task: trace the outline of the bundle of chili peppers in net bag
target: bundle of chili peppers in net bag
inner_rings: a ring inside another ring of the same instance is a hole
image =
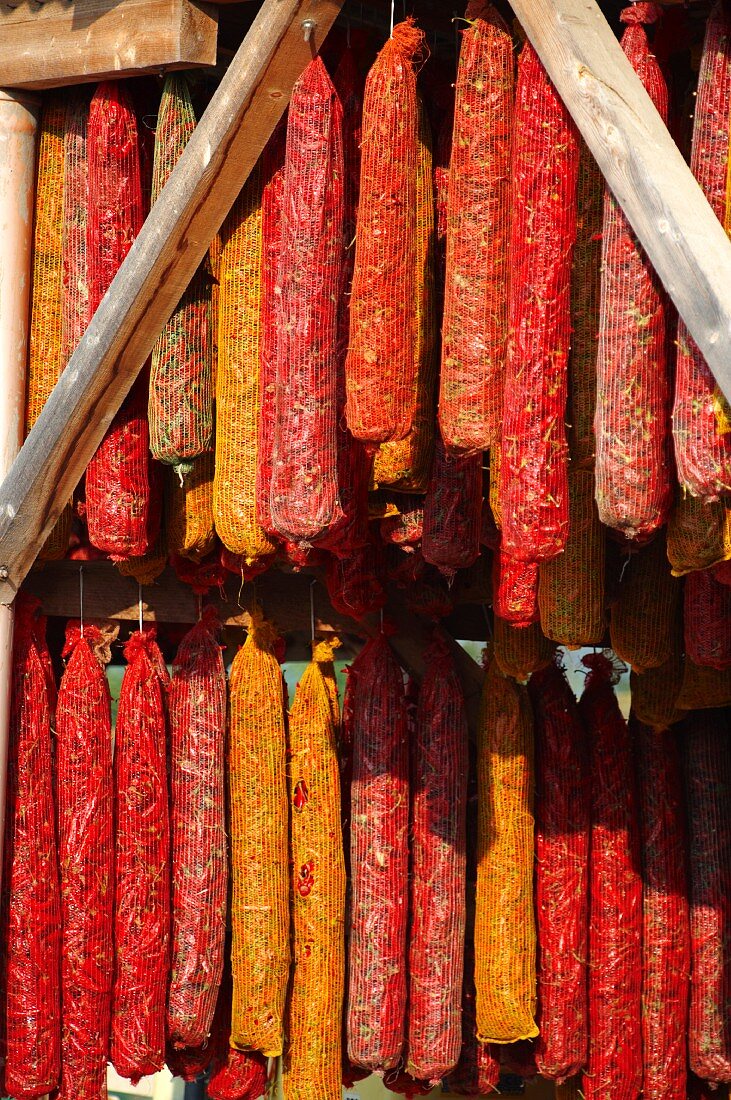
[[[657,667],[665,662],[671,654],[673,632],[682,593],[682,582],[672,576],[667,556],[664,532],[660,532],[650,544],[633,554],[625,561],[617,598],[611,608],[610,631],[612,647],[619,658],[628,663],[638,672]]]
[[[509,331],[501,446],[502,452],[501,508],[504,551],[517,559],[530,562],[545,561],[564,550],[569,526],[567,473],[568,453],[565,425],[567,394],[567,369],[571,325],[570,304],[571,270],[576,229],[576,193],[579,155],[578,138],[572,122],[531,45],[526,43],[519,58],[511,171],[513,212],[510,239]]]
[[[409,781],[406,703],[402,672],[384,634],[369,641],[350,667],[344,713],[350,725],[348,737],[352,744],[351,825],[351,900],[347,1019],[348,1056],[355,1065],[381,1073],[399,1066],[405,1037],[407,988],[406,945],[408,890]]]
[[[637,751],[642,849],[643,896],[642,995],[643,1097],[649,1100],[686,1095],[688,1015],[690,987],[690,936],[687,869],[687,845],[680,738],[669,730],[654,730],[634,719],[630,728]]]
[[[278,274],[278,337],[276,353],[275,414],[270,501],[271,523],[280,534],[291,541],[312,541],[342,516],[338,495],[337,446],[339,348],[338,308],[342,286],[344,253],[344,170],[342,106],[320,56],[311,62],[294,86],[288,116]]]
[[[200,266],[158,338],[152,353],[149,396],[150,447],[154,458],[186,470],[191,460],[211,448],[213,431],[213,385],[209,323],[210,278]],[[170,72],[165,79],[156,126],[152,188],[152,203],[156,201],[195,128],[196,120],[188,83],[184,75]]]
[[[627,724],[621,713],[614,690],[619,674],[609,657],[599,652],[583,657],[588,673],[579,705],[590,749],[591,831],[590,865],[589,984],[589,1056],[583,1087],[587,1100],[609,1096],[637,1100],[642,1086],[641,984],[642,968],[642,881],[640,869],[640,839],[631,742]]]
[[[466,825],[468,746],[467,718],[462,687],[445,637],[437,627],[424,656],[425,672],[419,693],[411,748],[411,922],[409,952],[408,1072],[414,1077],[436,1083],[458,1063],[462,1040],[461,1013],[465,925]]]
[[[109,1043],[114,962],[113,938],[114,916],[114,841],[113,818],[114,795],[110,693],[104,669],[111,657],[110,646],[116,635],[116,628],[71,620],[67,626],[63,656],[68,658],[59,689],[56,717],[56,784],[62,927],[61,970],[62,1026],[62,1073],[58,1100],[76,1100],[83,1096],[98,1097],[104,1094]]]
[[[217,634],[219,627],[215,612],[207,607],[200,621],[184,636],[176,652],[169,692],[172,880],[171,964],[167,1014],[168,1033],[175,1044],[189,1046],[204,1044],[210,1029],[222,974],[228,877],[225,801],[226,674]]]
[[[288,856],[288,802],[287,798],[284,687],[281,669],[275,651],[277,632],[255,610],[249,633],[231,668],[228,763],[232,894],[231,905],[233,991],[232,1044],[246,1050],[258,1050],[272,1058],[282,1053],[284,1007],[290,963]]]
[[[723,670],[731,668],[731,588],[718,581],[712,569],[691,572],[684,581],[684,632],[686,656],[696,664]]]
[[[289,719],[289,762],[290,832],[292,871],[293,971],[287,1018],[288,1047],[283,1064],[283,1089],[288,1100],[317,1096],[325,1100],[341,1100],[342,1020],[345,974],[345,866],[341,828],[340,778],[337,751],[337,737],[340,718],[333,655],[339,643],[337,638],[313,643],[313,658],[298,685]]]
[[[90,94],[83,86],[69,90],[66,109],[64,136],[64,187],[62,275],[63,289],[61,305],[62,311],[62,365],[66,364],[75,350],[85,330],[89,320],[87,256],[87,224],[88,208],[86,192],[88,171],[87,138],[90,98]]]
[[[481,1042],[509,1043],[538,1035],[536,1024],[535,920],[533,904],[534,825],[533,813],[533,718],[526,688],[503,676],[493,658],[489,661],[483,689],[478,732],[478,797],[479,801],[477,887],[475,938],[475,982],[477,994],[477,1035]]]
[[[503,409],[503,387],[507,337],[508,311],[506,289],[510,216],[510,168],[515,77],[512,38],[505,23],[489,1],[471,0],[464,15],[469,24],[462,34],[455,94],[454,126],[447,198],[447,249],[439,407],[439,427],[448,449],[466,452],[484,451],[499,438]]]
[[[713,501],[731,489],[731,415],[726,401],[685,324],[681,319],[678,326],[673,431],[678,478],[691,494]],[[708,17],[695,102],[691,168],[713,210],[728,232],[731,227],[727,170],[729,155],[729,117],[731,109],[731,21],[725,4],[719,0]]]
[[[418,154],[418,111],[415,68],[425,50],[424,35],[411,18],[397,25],[368,73],[364,94],[362,131],[360,189],[354,272],[352,285],[350,339],[346,363],[347,405],[347,424],[355,438],[374,443],[404,438],[412,425],[415,409],[415,361],[414,352],[416,307],[414,293],[415,207]]]
[[[155,639],[154,627],[131,635],[123,650],[128,664],[121,685],[115,732],[114,769],[116,808],[115,920],[114,925],[115,955],[110,1056],[117,1073],[137,1083],[141,1077],[157,1072],[164,1064],[167,984],[170,958],[170,838],[167,769],[167,691],[170,677]]]
[[[587,958],[588,943],[590,795],[584,730],[575,697],[560,664],[553,663],[530,678],[529,690],[535,714],[536,746],[536,902],[538,945],[538,1016],[539,1036],[536,1043],[536,1063],[542,1075],[561,1082],[579,1072],[586,1062],[588,1047]]]
[[[731,785],[731,754],[729,750],[729,713],[721,709],[690,714],[683,726],[685,777],[690,845],[691,996],[688,1040],[690,1069],[699,1077],[712,1083],[731,1082],[731,1020],[727,1008],[731,995],[731,946],[729,932],[731,925],[731,806],[727,795]]]
[[[142,186],[141,145],[132,102],[122,83],[104,82],[98,86],[91,101],[87,135],[88,177],[87,250],[90,318],[94,314],[143,224],[146,208]],[[86,516],[91,544],[118,559],[142,556],[155,541],[159,522],[161,485],[149,452],[149,429],[147,417],[148,383],[144,369],[120,408],[86,471]]]
[[[684,661],[681,688],[677,698],[677,709],[687,711],[731,706],[731,669],[720,670],[707,666],[698,665],[686,655]]]
[[[333,555],[328,555],[326,566],[326,584],[329,598],[334,608],[340,613],[358,620],[362,619],[367,613],[378,610],[385,604],[386,596],[382,581],[378,545],[371,538],[367,544],[354,548],[349,558],[343,558]]]
[[[493,558],[493,605],[496,616],[517,627],[526,627],[539,621],[538,599],[539,571],[537,564],[520,561],[513,558],[500,546],[495,552]]]
[[[425,560],[438,567],[445,576],[452,577],[456,571],[471,566],[479,555],[483,484],[481,452],[464,455],[452,455],[448,453],[440,436],[437,436],[433,464],[424,503],[424,519],[422,549]]]
[[[555,644],[544,636],[540,624],[536,622],[525,626],[515,626],[501,618],[496,613],[494,620],[493,652],[496,663],[503,674],[519,681],[527,681],[531,674],[546,666],[552,662],[556,649]]]
[[[166,511],[163,499],[157,535],[143,555],[126,558],[115,562],[116,567],[121,575],[131,577],[137,581],[139,585],[149,586],[161,575],[167,565],[168,557],[168,541],[165,520]]]
[[[670,374],[667,359],[666,296],[661,284],[610,189],[605,189],[602,235],[602,279],[595,424],[597,500],[601,521],[633,538],[653,532],[666,521],[672,498],[672,469],[670,461]],[[659,10],[654,3],[638,3],[623,10],[621,17],[626,26],[621,45],[663,120],[668,121],[668,85],[650,48],[643,24],[655,22]]]
[[[22,596],[17,600],[13,641],[12,688],[9,735],[2,910],[2,1028],[5,1047],[4,1088],[18,1100],[44,1096],[57,1086],[61,1068],[61,909],[52,768],[52,730],[56,701],[56,690],[45,636],[46,620],[38,615],[38,603],[31,597]]]
[[[641,722],[655,729],[665,730],[680,717],[677,706],[683,678],[683,632],[682,617],[678,607],[678,614],[672,624],[668,657],[661,665],[638,673],[633,669],[630,674],[630,688],[633,714]]]
[[[213,516],[214,454],[209,452],[198,457],[192,464],[192,469],[181,479],[175,469],[169,471],[165,488],[165,522],[167,530],[168,551],[172,554],[178,554],[195,562],[201,562],[215,547],[215,534]]]
[[[680,577],[696,569],[704,569],[728,560],[731,556],[731,510],[725,500],[705,501],[686,492],[680,488],[677,493],[674,507],[670,514],[667,530],[667,551],[673,574]]]

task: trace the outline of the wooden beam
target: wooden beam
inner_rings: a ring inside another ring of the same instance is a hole
[[[0,489],[0,603],[11,601],[66,501],[72,493],[125,396],[257,160],[289,100],[293,84],[325,37],[341,6],[342,0],[265,0],[250,29],[142,229]],[[312,20],[309,42],[304,41],[303,21]]]
[[[511,0],[513,9],[592,152],[602,172],[728,400],[731,395],[731,244],[613,33],[594,0]]]
[[[173,69],[215,65],[217,42],[217,7],[197,0],[73,0],[48,0],[40,5],[26,3],[15,8],[0,7],[0,86],[33,89],[40,89]]]

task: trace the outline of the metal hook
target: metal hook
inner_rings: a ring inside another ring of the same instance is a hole
[[[142,586],[140,582],[138,582],[138,596],[139,628],[141,634],[143,630],[143,607],[142,590]]]
[[[317,25],[315,19],[309,18],[303,21],[301,25],[303,30],[303,34],[305,43],[309,43],[313,32]]]

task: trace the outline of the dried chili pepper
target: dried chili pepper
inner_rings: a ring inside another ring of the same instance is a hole
[[[496,616],[517,627],[526,627],[539,622],[538,598],[539,572],[537,564],[514,560],[501,546],[496,550],[493,560],[493,605]]]
[[[437,437],[433,465],[424,504],[424,522],[422,550],[426,561],[437,566],[445,576],[452,577],[457,570],[471,566],[479,555],[482,505],[482,454],[449,455],[441,439]]]
[[[620,659],[629,663],[638,673],[662,664],[671,656],[673,632],[681,596],[681,583],[671,575],[664,535],[662,531],[648,546],[643,547],[626,561],[617,599],[611,608],[610,631],[612,647]]]
[[[679,489],[677,493],[674,507],[670,514],[667,531],[667,552],[674,576],[681,576],[693,570],[708,568],[731,558],[731,510],[725,500],[705,501]]]
[[[527,681],[532,673],[544,668],[552,662],[556,649],[555,644],[544,636],[540,624],[536,622],[526,626],[514,625],[495,614],[494,625],[493,651],[496,663],[504,675],[523,682]]]
[[[712,570],[699,570],[691,573],[686,577],[684,585],[684,634],[686,655],[696,664],[722,670],[731,668],[731,589],[717,580]]]

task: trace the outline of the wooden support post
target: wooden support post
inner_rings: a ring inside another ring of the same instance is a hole
[[[602,172],[727,399],[731,399],[731,244],[613,33],[594,0],[511,0],[513,9],[594,156]]]
[[[86,467],[145,360],[257,160],[289,100],[293,84],[321,44],[341,6],[343,0],[264,0],[255,20],[137,238],[0,489],[0,579],[0,602],[10,602]]]

